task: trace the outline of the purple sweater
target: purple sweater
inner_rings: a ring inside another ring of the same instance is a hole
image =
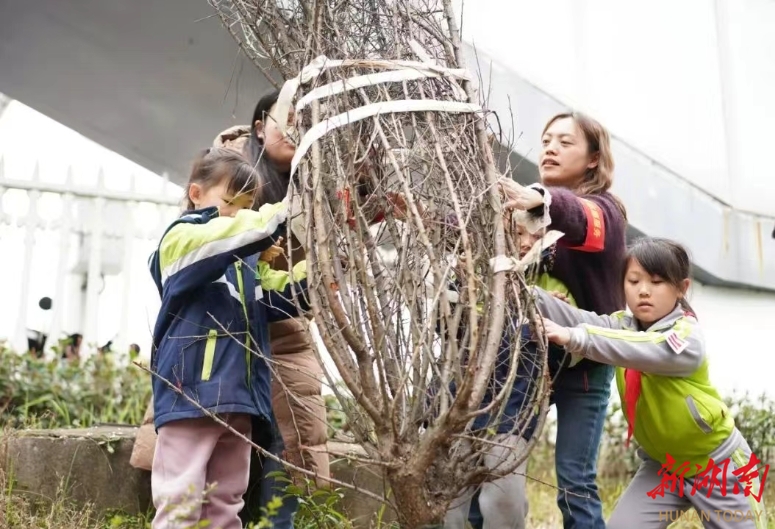
[[[551,224],[549,228],[565,233],[558,243],[552,275],[565,284],[575,299],[579,308],[601,314],[609,314],[625,308],[622,279],[622,270],[626,246],[625,237],[626,221],[615,200],[611,194],[577,196],[567,189],[549,186],[548,190],[552,198],[550,209]],[[529,212],[533,214],[542,214],[543,206]]]

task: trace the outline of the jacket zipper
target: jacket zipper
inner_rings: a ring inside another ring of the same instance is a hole
[[[688,394],[685,399],[691,415],[696,423],[704,433],[708,434],[713,432],[712,428],[703,418],[700,413],[692,396]]]
[[[238,289],[239,291],[240,299],[246,324],[246,337],[245,341],[246,355],[247,379],[248,388],[251,386],[251,353],[250,349],[251,345],[250,334],[250,326],[244,291],[244,283],[242,273],[242,261],[236,261],[235,266],[237,274]]]

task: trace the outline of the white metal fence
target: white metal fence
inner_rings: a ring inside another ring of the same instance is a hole
[[[137,285],[148,277],[137,277],[162,231],[179,212],[179,190],[160,177],[157,192],[140,192],[133,177],[126,191],[118,191],[105,186],[106,175],[100,170],[96,186],[77,185],[70,168],[65,183],[42,182],[38,165],[27,178],[13,178],[5,173],[3,160],[0,156],[0,258],[4,277],[5,335],[17,349],[26,347],[27,329],[40,323],[30,321],[29,315],[38,302],[34,286],[43,279],[52,287],[46,295],[54,301],[44,320],[43,329],[34,329],[48,334],[47,348],[69,334],[83,334],[84,344],[97,343],[101,334],[101,314],[119,322],[118,328],[110,331],[116,345],[122,348],[137,340],[130,336],[130,321],[140,290]],[[108,276],[122,283],[119,293],[106,305],[99,300]],[[16,316],[15,326],[7,320]],[[119,311],[113,315],[105,311]]]

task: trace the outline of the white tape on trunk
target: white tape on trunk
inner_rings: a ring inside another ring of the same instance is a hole
[[[491,269],[496,273],[505,271],[510,272],[512,271],[523,272],[531,265],[540,262],[543,251],[549,248],[557,242],[565,234],[556,230],[550,230],[543,237],[536,242],[522,259],[502,255],[494,257],[489,261]]]
[[[428,78],[439,78],[443,76],[429,68],[416,69],[402,69],[363,75],[340,80],[314,89],[308,93],[297,102],[295,109],[297,113],[313,101],[345,92],[368,86]],[[460,79],[467,79],[466,71],[462,70],[448,70],[443,74]]]
[[[298,164],[314,142],[336,128],[356,122],[366,118],[380,114],[402,112],[422,112],[473,113],[482,111],[481,107],[475,104],[449,101],[423,100],[396,100],[392,101],[379,102],[366,105],[324,120],[311,128],[304,136],[294,155],[291,166],[291,175],[295,174]]]
[[[426,62],[399,60],[372,60],[360,59],[330,60],[325,56],[321,55],[304,67],[298,76],[285,82],[279,94],[278,99],[270,116],[277,124],[281,132],[285,133],[292,101],[301,84],[305,84],[316,78],[325,71],[335,68],[348,67],[381,68],[395,70],[413,70],[434,73],[438,76],[450,76],[462,79],[469,79],[467,72],[463,69],[452,69]]]

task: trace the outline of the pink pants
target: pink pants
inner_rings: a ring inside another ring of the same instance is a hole
[[[242,529],[239,513],[243,506],[243,496],[248,487],[251,447],[248,443],[211,419],[205,418],[187,419],[167,423],[159,429],[152,470],[152,496],[157,512],[152,524],[152,529],[181,529],[196,526],[200,521],[209,520],[211,529]],[[251,417],[246,414],[225,414],[221,418],[237,431],[250,438],[251,432]]]

